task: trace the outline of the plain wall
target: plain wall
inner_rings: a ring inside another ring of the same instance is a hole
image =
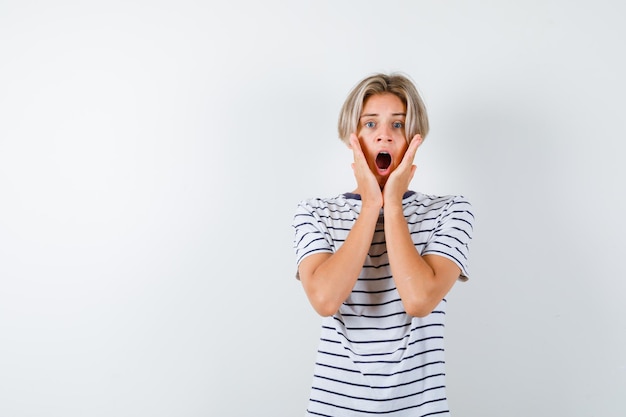
[[[337,138],[335,121],[344,98],[356,81],[373,72],[401,70],[413,77],[427,104],[433,130],[416,156],[417,172],[411,188],[434,194],[464,194],[473,203],[476,215],[475,238],[471,245],[470,282],[457,284],[448,296],[447,351],[448,398],[454,415],[466,417],[537,416],[626,416],[626,344],[623,263],[625,114],[624,5],[618,1],[247,1],[243,2],[161,1],[44,2],[0,0],[0,415],[8,417],[158,416],[300,416],[306,407],[320,323],[295,276],[291,221],[298,200],[353,190],[351,154]]]

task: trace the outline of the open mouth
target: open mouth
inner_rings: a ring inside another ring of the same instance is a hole
[[[379,169],[383,170],[387,169],[391,165],[392,159],[390,154],[386,152],[381,152],[377,155],[376,160],[376,165]]]

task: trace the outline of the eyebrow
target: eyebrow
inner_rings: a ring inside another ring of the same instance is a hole
[[[363,114],[359,117],[361,118],[366,117],[379,116],[379,114],[371,113],[369,114]],[[406,118],[406,113],[392,113],[392,116],[405,116]]]

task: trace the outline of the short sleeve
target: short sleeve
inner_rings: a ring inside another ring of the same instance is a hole
[[[334,253],[332,240],[331,236],[326,225],[309,201],[303,201],[298,204],[293,218],[294,240],[293,246],[295,251],[296,259],[296,264],[299,265],[302,260],[308,256],[315,253]],[[299,278],[297,272],[295,277]]]
[[[421,255],[430,254],[434,254],[446,257],[454,262],[460,267],[461,271],[460,280],[466,282],[469,277],[468,259],[469,257],[469,244],[473,235],[474,214],[471,204],[463,196],[456,196],[444,207],[438,218],[435,230],[426,244]]]

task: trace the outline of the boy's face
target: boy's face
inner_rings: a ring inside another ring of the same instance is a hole
[[[381,187],[385,184],[388,177],[400,163],[408,147],[408,143],[405,134],[406,107],[396,95],[389,93],[384,93],[371,96],[365,101],[358,125],[357,135],[371,171],[374,173]]]

